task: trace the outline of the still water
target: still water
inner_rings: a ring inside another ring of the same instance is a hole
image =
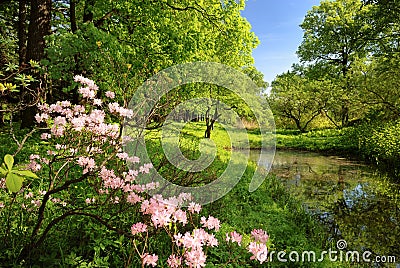
[[[294,195],[301,201],[306,209],[324,223],[330,229],[330,236],[326,239],[334,241],[341,239],[346,240],[349,250],[370,251],[375,255],[396,256],[396,262],[400,263],[400,187],[369,167],[360,163],[336,156],[325,156],[317,153],[286,150],[277,150],[270,173],[277,175],[290,191]],[[262,166],[269,166],[270,152],[266,151],[261,151],[261,158],[258,157],[259,152],[255,151],[250,153],[253,160],[259,159],[258,164]]]

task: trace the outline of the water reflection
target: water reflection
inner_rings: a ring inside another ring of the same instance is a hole
[[[330,228],[332,240],[345,239],[351,250],[370,251],[377,255],[394,255],[400,261],[400,195],[399,186],[390,182],[364,165],[335,156],[324,156],[316,153],[292,151],[277,151],[272,167],[271,172],[277,175],[290,190],[295,195],[301,200],[308,211],[314,214]],[[257,163],[262,166],[267,166],[271,163],[266,162],[268,152],[261,152],[261,158]],[[258,159],[259,152],[255,151],[251,156],[254,160]]]

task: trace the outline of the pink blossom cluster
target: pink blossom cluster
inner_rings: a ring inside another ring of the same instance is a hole
[[[266,231],[261,229],[253,229],[251,232],[251,240],[252,240],[247,247],[248,252],[252,254],[253,255],[249,258],[252,260],[256,260],[260,262],[260,264],[267,261],[268,259],[268,248],[266,244],[269,238],[269,237]],[[242,239],[244,237],[235,231],[231,232],[226,234],[226,241],[228,242],[235,243],[235,242],[240,246],[241,246]]]
[[[6,179],[4,178],[0,178],[0,187],[1,189],[5,189],[6,187]]]
[[[166,226],[170,223],[180,223],[183,225],[187,224],[187,213],[178,207],[189,197],[186,195],[181,195],[176,198],[165,200],[160,195],[156,195],[148,200],[144,200],[141,205],[141,212],[145,215],[150,215],[153,225],[157,228]]]
[[[259,261],[260,263],[261,264],[266,261],[267,261],[268,257],[268,249],[266,245],[261,243],[255,242],[251,242],[248,247],[249,252],[253,254],[250,259],[253,260],[255,259]]]
[[[158,257],[157,255],[153,254],[151,255],[147,253],[146,252],[142,258],[142,261],[144,265],[150,265],[154,267],[157,265]]]
[[[79,89],[79,93],[85,98],[94,99],[96,95],[98,88],[98,87],[95,83],[95,82],[89,79],[79,75],[77,75],[74,77],[74,81],[77,82],[81,83],[82,85],[86,86]]]
[[[133,204],[143,201],[143,198],[137,194],[141,193],[147,190],[152,190],[158,188],[158,183],[154,182],[151,182],[144,185],[135,184],[135,180],[139,173],[138,170],[130,170],[122,174],[124,176],[117,176],[113,169],[108,169],[104,166],[101,166],[98,176],[102,179],[102,184],[105,189],[101,190],[100,193],[108,193],[108,189],[116,190],[121,189],[123,193],[127,193],[126,201]],[[152,168],[152,164],[145,164],[139,167],[139,170],[142,170],[145,165],[145,169],[148,173],[150,168]]]
[[[167,260],[167,263],[169,267],[174,268],[176,268],[181,267],[182,263],[182,257],[178,256],[174,254],[172,254],[172,256],[171,254]]]
[[[204,227],[210,229],[208,230],[215,229],[215,231],[219,231],[220,225],[220,221],[218,219],[211,216],[207,217],[209,218],[207,220],[204,216],[202,217],[200,222],[203,226]]]
[[[34,172],[36,172],[40,170],[41,169],[41,165],[36,161],[39,160],[40,162],[40,156],[35,154],[31,154],[30,157],[30,162],[27,167],[30,170]]]
[[[108,106],[110,113],[119,115],[123,117],[131,118],[133,116],[133,112],[132,110],[121,107],[117,102],[112,102],[114,103],[109,103]]]
[[[254,229],[251,233],[252,240],[253,238],[255,242],[266,243],[268,241],[269,237],[266,231],[265,231],[261,229]]]
[[[77,162],[79,166],[84,167],[83,174],[86,174],[87,172],[91,171],[96,168],[96,164],[94,159],[93,158],[85,157],[82,156],[78,158]]]
[[[242,237],[244,237],[235,231],[234,231],[229,233],[226,233],[226,241],[228,242],[232,242],[232,243],[236,242],[240,247],[241,245]]]
[[[55,104],[50,105],[46,104],[39,105],[39,109],[41,113],[36,114],[35,118],[38,123],[47,122],[54,117],[51,128],[51,133],[45,133],[41,135],[41,139],[49,139],[52,135],[56,137],[61,137],[65,135],[65,131],[73,130],[77,132],[85,131],[94,134],[93,140],[106,142],[107,138],[116,139],[119,137],[119,126],[116,124],[109,124],[105,123],[105,112],[97,109],[93,109],[88,113],[83,105],[73,105],[68,101],[60,101]],[[101,106],[102,102],[101,100],[95,98],[97,93],[98,87],[93,81],[82,76],[75,76],[74,80],[85,86],[78,90],[87,101],[91,101],[94,106]],[[133,111],[119,106],[119,104],[115,102],[108,105],[110,113],[115,113],[123,117],[130,117],[133,115]],[[107,93],[106,95],[113,98],[116,94]]]
[[[139,233],[147,232],[147,225],[140,222],[137,223],[132,225],[131,230],[132,235],[135,235]]]
[[[180,233],[174,236],[175,242],[178,247],[183,247],[184,251],[183,257],[186,265],[190,267],[204,267],[206,260],[206,256],[203,250],[203,246],[208,246],[213,247],[218,246],[218,241],[213,234],[207,233],[204,229],[200,228],[201,229],[194,229],[191,233],[187,232],[183,235]]]

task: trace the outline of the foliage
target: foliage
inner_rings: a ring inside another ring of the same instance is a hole
[[[22,187],[23,182],[25,177],[34,178],[39,178],[32,171],[28,170],[21,170],[17,168],[14,167],[14,158],[12,155],[6,154],[4,157],[4,162],[0,168],[0,175],[5,178],[5,183],[7,188],[11,191],[15,193],[19,191]]]
[[[279,117],[284,117],[293,121],[298,129],[302,132],[304,132],[312,121],[322,114],[327,106],[329,87],[330,87],[329,82],[313,80],[308,78],[303,75],[292,72],[288,72],[276,77],[272,84],[271,94],[269,95],[268,100],[274,113]]]

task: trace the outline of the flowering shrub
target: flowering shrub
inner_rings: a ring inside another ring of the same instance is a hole
[[[108,90],[101,99],[96,84],[91,80],[77,75],[74,80],[82,85],[79,91],[83,98],[82,104],[73,105],[68,101],[39,105],[40,112],[35,117],[36,121],[43,126],[47,126],[49,131],[41,134],[41,139],[47,143],[49,149],[46,155],[35,154],[30,156],[29,175],[22,185],[13,190],[16,194],[10,195],[10,199],[0,202],[0,214],[6,215],[8,224],[5,230],[5,235],[11,237],[13,233],[12,226],[12,213],[5,214],[4,210],[17,211],[25,215],[23,229],[19,231],[19,262],[30,263],[35,256],[35,250],[42,245],[46,238],[59,223],[71,217],[83,217],[91,219],[108,230],[129,239],[132,250],[124,265],[129,266],[138,256],[142,266],[156,266],[162,259],[170,267],[204,267],[207,259],[206,251],[218,246],[220,242],[237,243],[238,248],[246,247],[251,259],[262,263],[267,261],[268,250],[266,245],[269,235],[263,230],[253,230],[250,241],[243,244],[242,235],[235,231],[226,234],[226,241],[218,241],[215,235],[220,230],[221,222],[213,216],[200,216],[202,206],[191,201],[191,195],[183,193],[166,201],[161,195],[148,196],[145,191],[155,189],[159,186],[155,183],[141,184],[137,182],[138,176],[148,176],[152,167],[151,163],[140,164],[140,159],[122,151],[122,141],[120,125],[111,121],[116,118],[121,121],[132,116],[134,112],[121,106],[115,102],[110,102],[116,95]],[[156,237],[162,233],[170,238],[171,249],[169,256],[158,256],[149,242],[150,237]],[[0,182],[1,188],[7,189],[4,178]],[[130,215],[130,222],[121,219],[124,215]],[[36,172],[40,178],[35,177],[32,172]],[[126,163],[135,168],[128,169]],[[189,204],[187,208],[182,208],[185,203]]]

